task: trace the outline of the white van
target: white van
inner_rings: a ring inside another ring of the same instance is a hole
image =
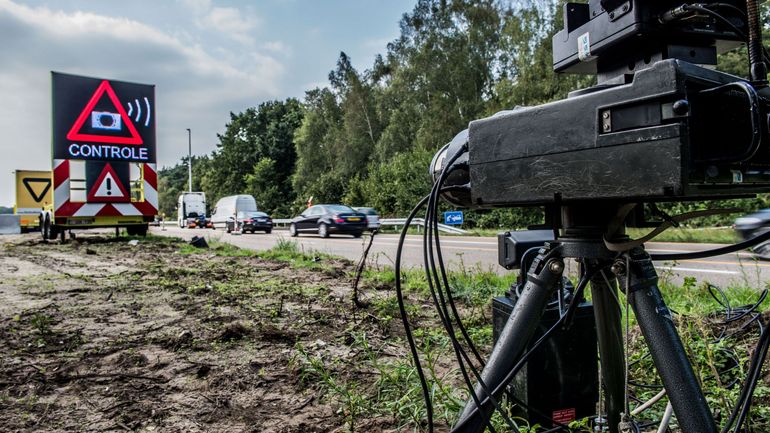
[[[253,196],[249,195],[234,195],[221,198],[216,204],[211,213],[211,219],[214,229],[219,228],[229,230],[228,225],[228,221],[234,221],[238,212],[258,211],[257,205]]]
[[[183,192],[178,198],[177,208],[178,212],[177,219],[178,227],[183,228],[193,226],[204,227],[206,219],[206,201],[204,192]]]

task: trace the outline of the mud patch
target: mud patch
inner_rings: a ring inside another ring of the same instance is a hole
[[[38,241],[31,235],[3,239],[0,255],[0,369],[0,422],[3,431],[82,432],[123,431],[191,432],[342,432],[351,429],[345,407],[315,382],[299,379],[296,347],[309,347],[336,359],[328,366],[338,374],[354,377],[362,384],[375,383],[371,372],[336,363],[355,362],[356,353],[348,347],[350,329],[368,332],[376,339],[384,338],[377,326],[354,311],[349,296],[351,264],[342,260],[329,260],[320,271],[296,269],[283,262],[267,261],[254,257],[221,257],[203,252],[193,256],[181,253],[184,242],[149,238],[132,247],[126,240],[103,236],[84,236],[66,243]],[[396,431],[398,421],[378,414],[360,414],[357,431]]]

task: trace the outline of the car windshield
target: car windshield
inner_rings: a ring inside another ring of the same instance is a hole
[[[239,219],[244,218],[250,218],[267,217],[267,214],[263,212],[253,211],[248,211],[244,212],[240,212],[236,215]]]
[[[355,212],[353,209],[347,206],[341,205],[327,205],[326,208],[329,212],[340,213],[351,213]]]
[[[372,208],[368,208],[362,207],[360,208],[355,208],[357,211],[362,213],[366,215],[377,215],[376,211]]]

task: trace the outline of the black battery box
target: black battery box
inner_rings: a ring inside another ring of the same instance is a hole
[[[558,423],[567,424],[571,421],[595,415],[598,398],[598,369],[597,338],[592,304],[584,302],[577,308],[572,325],[567,329],[559,328],[530,355],[526,364],[514,378],[510,388],[515,398],[519,400],[517,415],[526,417],[533,426],[536,422],[545,427],[555,427]],[[506,296],[493,298],[493,336],[496,342],[515,304],[514,300]],[[559,306],[554,303],[545,310],[539,326],[527,349],[555,324],[559,317]]]

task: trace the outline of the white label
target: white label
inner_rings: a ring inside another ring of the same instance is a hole
[[[577,41],[578,49],[578,56],[581,61],[585,61],[590,60],[594,58],[591,54],[591,49],[590,44],[589,33],[587,32],[578,37]]]
[[[733,183],[743,183],[743,175],[741,171],[736,170],[732,170],[733,179]]]

